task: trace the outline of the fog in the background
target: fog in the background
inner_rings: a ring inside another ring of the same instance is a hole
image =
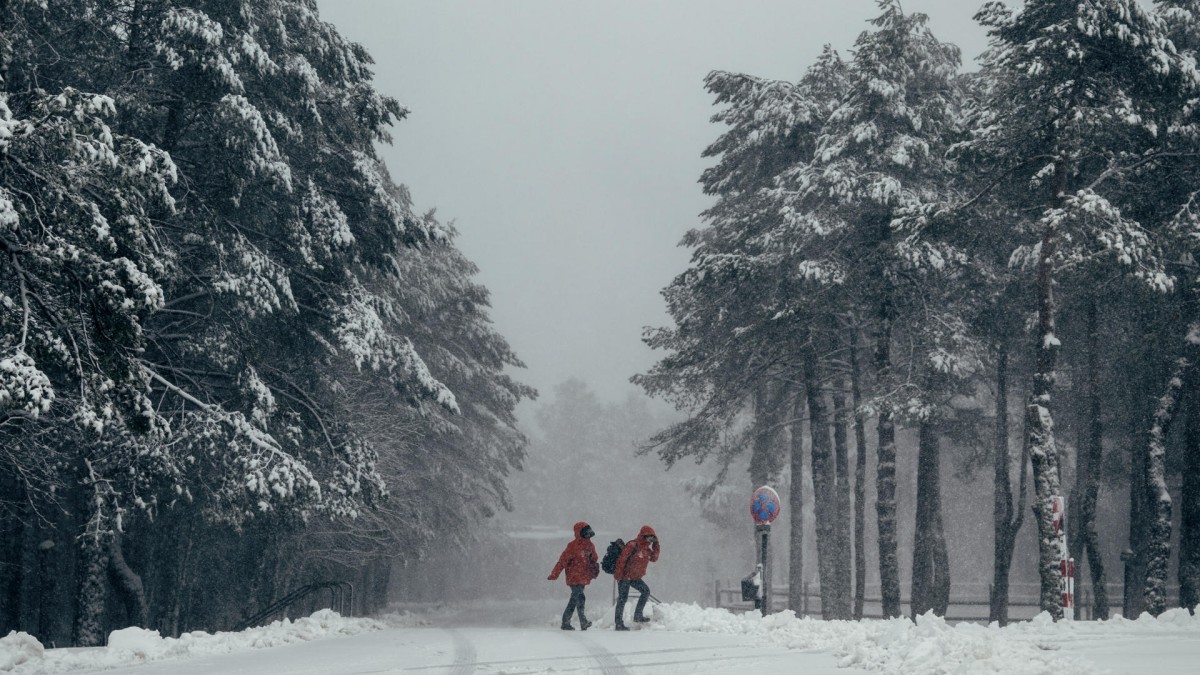
[[[398,578],[405,598],[443,599],[485,596],[566,602],[565,585],[544,580],[578,519],[593,523],[599,552],[614,537],[630,538],[643,523],[659,530],[665,554],[646,578],[659,598],[711,604],[714,580],[734,581],[751,569],[755,550],[748,508],[751,485],[741,464],[728,472],[723,510],[703,512],[691,494],[714,478],[716,467],[687,464],[667,472],[654,454],[637,456],[634,447],[677,418],[661,403],[647,400],[627,381],[658,358],[640,340],[643,327],[668,323],[659,290],[686,267],[689,253],[676,245],[709,203],[696,181],[711,161],[700,155],[722,130],[708,121],[715,108],[701,81],[713,69],[745,72],[769,78],[798,79],[826,42],[846,54],[878,9],[872,0],[837,3],[787,0],[735,3],[710,1],[570,3],[553,0],[510,2],[322,0],[321,11],[344,35],[363,44],[376,60],[376,85],[413,111],[394,131],[394,145],[381,150],[395,178],[411,188],[419,210],[435,207],[460,230],[459,246],[481,267],[479,278],[492,292],[494,322],[529,367],[513,375],[541,390],[542,400],[522,405],[521,414],[532,440],[525,471],[510,478],[514,510],[488,521],[470,562],[434,556]],[[991,571],[991,469],[974,467],[948,451],[944,510],[956,588],[987,585]],[[907,0],[905,11],[928,13],[935,34],[960,46],[967,70],[985,47],[985,33],[971,20],[981,2],[956,0]],[[910,574],[915,478],[915,441],[902,433],[898,485],[902,577]],[[1033,581],[1033,535],[1022,536],[1013,566],[1013,582]],[[777,580],[784,578],[788,513],[776,525]],[[868,584],[878,584],[873,515],[868,518]],[[806,576],[816,581],[815,538],[808,509]],[[612,578],[603,574],[592,590],[606,608]],[[1113,532],[1106,546],[1115,550],[1121,533]]]
[[[394,145],[381,151],[395,178],[411,187],[419,210],[436,207],[441,217],[457,221],[460,247],[481,267],[480,280],[492,291],[495,323],[529,367],[519,378],[545,392],[572,375],[584,379],[602,396],[616,399],[633,390],[627,378],[652,364],[656,356],[640,342],[642,327],[667,323],[659,290],[686,267],[688,252],[676,244],[709,202],[696,182],[709,161],[700,155],[721,131],[708,120],[714,109],[702,81],[710,70],[740,71],[771,78],[798,79],[826,42],[846,53],[878,11],[875,1],[774,0],[731,3],[712,0],[565,2],[559,0],[483,1],[320,0],[321,13],[344,35],[364,45],[376,61],[376,86],[411,109],[411,116],[395,126]],[[959,44],[968,63],[984,49],[986,35],[971,19],[981,2],[956,0],[906,0],[905,11],[927,13],[938,37]]]

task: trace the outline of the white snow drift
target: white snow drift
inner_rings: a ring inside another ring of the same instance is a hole
[[[327,608],[293,621],[287,619],[238,632],[220,632],[213,634],[197,631],[182,635],[178,638],[162,637],[155,631],[139,628],[128,628],[111,632],[107,647],[84,649],[44,649],[37,639],[26,633],[13,632],[0,640],[0,672],[26,673],[55,673],[75,670],[112,668],[159,660],[192,656],[220,654],[285,645],[299,642],[393,628],[422,625],[424,621],[410,614],[393,614],[377,619],[343,617]]]
[[[1135,621],[1118,617],[1104,622],[1052,622],[1047,614],[1003,628],[966,623],[951,625],[931,614],[908,620],[825,621],[798,617],[788,610],[766,617],[676,603],[652,606],[650,623],[639,629],[664,632],[661,645],[671,646],[670,633],[709,633],[743,637],[747,645],[767,645],[797,651],[815,651],[833,654],[839,666],[879,672],[912,674],[989,673],[1000,675],[1040,673],[1066,675],[1101,672],[1098,662],[1086,658],[1087,644],[1130,645],[1152,638],[1174,638],[1190,645],[1200,645],[1200,618],[1176,608],[1155,619],[1147,614]],[[236,633],[189,633],[177,639],[160,637],[157,632],[134,628],[112,632],[107,648],[47,650],[27,633],[12,633],[0,640],[0,672],[24,675],[120,667],[166,659],[229,653],[365,632],[428,625],[429,621],[411,614],[389,615],[379,620],[342,617],[332,611],[324,610],[294,622],[286,620]],[[612,629],[611,612],[595,613],[595,630]],[[554,645],[557,632],[557,616],[552,627],[547,623],[544,642]],[[1196,655],[1189,646],[1178,655],[1192,663]],[[539,644],[525,644],[522,649],[536,655]],[[389,659],[403,658],[391,642]]]

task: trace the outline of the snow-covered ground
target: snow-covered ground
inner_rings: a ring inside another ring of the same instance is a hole
[[[15,674],[106,671],[146,675],[236,673],[346,674],[391,673],[522,674],[575,672],[687,674],[802,672],[807,675],[867,673],[1055,673],[1193,673],[1200,662],[1200,618],[1175,609],[1158,618],[1053,624],[1044,616],[1002,629],[971,624],[950,625],[933,616],[907,621],[824,622],[780,612],[767,618],[681,604],[654,605],[652,622],[628,633],[615,633],[610,608],[590,608],[596,624],[589,632],[558,631],[554,608],[534,603],[481,603],[473,605],[391,615],[378,620],[343,618],[326,609],[307,618],[234,633],[192,633],[175,640],[137,629],[118,630],[105,648],[44,650],[33,638],[17,633],[0,639],[0,671]]]

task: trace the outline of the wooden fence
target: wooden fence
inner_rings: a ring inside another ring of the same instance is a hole
[[[952,584],[949,604],[945,618],[949,621],[987,622],[989,618],[991,584],[962,583]],[[1039,586],[1035,583],[1012,583],[1009,589],[1009,620],[1030,620],[1039,613]],[[714,586],[714,606],[739,611],[753,610],[753,603],[741,600],[740,583],[717,580]],[[799,599],[798,615],[819,617],[822,610],[818,584],[805,584]],[[864,618],[883,618],[880,588],[876,585],[866,585],[864,597]],[[1081,584],[1076,580],[1081,620],[1092,619],[1092,589],[1090,583]],[[1124,584],[1118,582],[1105,584],[1112,614],[1120,613]],[[785,586],[773,586],[771,608],[778,611],[788,607],[790,588]],[[1168,585],[1168,606],[1178,606],[1178,585]],[[907,587],[902,587],[902,614],[907,617],[910,612],[910,600]]]

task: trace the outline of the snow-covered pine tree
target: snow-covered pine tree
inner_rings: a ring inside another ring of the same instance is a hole
[[[1012,264],[1032,271],[1037,289],[1036,365],[1025,415],[1025,443],[1030,447],[1034,471],[1034,512],[1037,519],[1042,608],[1060,618],[1058,551],[1051,525],[1051,499],[1061,495],[1058,452],[1054,437],[1052,395],[1060,343],[1056,331],[1056,281],[1063,266],[1079,266],[1099,258],[1114,260],[1151,287],[1166,290],[1172,286],[1142,225],[1122,212],[1113,185],[1154,159],[1142,154],[1161,130],[1167,93],[1189,86],[1194,74],[1167,39],[1162,23],[1145,12],[1134,0],[1029,0],[1016,15],[999,2],[989,2],[976,17],[990,30],[991,44],[984,70],[992,81],[991,92],[968,148],[992,158],[996,185],[1010,188],[1013,199],[1028,203],[1031,190],[1040,206],[1038,218],[1024,221],[1016,232],[1025,240],[1012,253]]]
[[[143,1],[122,7],[130,26],[122,65],[133,86],[126,91],[129,127],[160,141],[180,165],[187,198],[171,231],[186,273],[172,280],[166,307],[152,327],[153,346],[144,363],[157,388],[177,400],[178,426],[188,430],[190,450],[209,459],[215,503],[234,520],[282,506],[303,517],[312,510],[348,515],[382,492],[373,450],[327,418],[324,412],[340,397],[335,362],[340,359],[453,407],[453,395],[430,375],[406,337],[383,329],[380,317],[389,301],[367,290],[360,276],[387,268],[387,255],[410,243],[440,236],[389,191],[391,182],[374,155],[373,142],[387,139],[386,125],[405,114],[397,103],[373,91],[367,55],[318,18],[314,2],[263,0],[228,3]]]
[[[512,469],[521,466],[527,440],[516,424],[515,407],[523,399],[535,399],[537,392],[512,379],[504,370],[524,367],[505,340],[495,330],[488,315],[490,301],[489,292],[473,278],[478,270],[452,242],[456,232],[452,226],[436,226],[447,231],[447,241],[424,248],[398,251],[394,256],[394,272],[379,279],[380,294],[394,299],[394,307],[402,313],[387,317],[396,332],[408,334],[435,378],[454,391],[461,412],[453,413],[440,406],[426,406],[418,420],[416,444],[423,449],[419,454],[436,463],[428,468],[444,482],[472,495],[462,501],[464,523],[491,517],[496,509],[511,508],[511,499],[504,480]],[[444,517],[448,515],[442,506],[438,512]]]
[[[388,577],[398,552],[408,561],[445,548],[448,541],[464,547],[480,530],[479,525],[513,504],[505,481],[512,469],[521,466],[527,440],[517,426],[514,410],[519,400],[536,396],[536,392],[512,379],[504,371],[522,364],[489,321],[489,292],[473,279],[478,269],[453,245],[454,229],[447,225],[448,240],[420,249],[403,249],[394,253],[394,273],[366,280],[371,291],[392,300],[388,313],[381,315],[387,329],[406,334],[429,366],[431,374],[454,391],[461,413],[455,414],[438,405],[406,405],[391,385],[377,378],[358,378],[353,367],[342,366],[347,395],[335,416],[379,452],[377,467],[385,482],[389,498],[376,508],[360,512],[355,518],[337,518],[332,527],[317,527],[305,537],[319,553],[306,566],[327,571],[326,578],[357,569],[360,583]],[[429,499],[431,492],[458,495],[453,501]],[[396,198],[408,202],[403,190],[396,187]]]
[[[673,350],[649,373],[634,379],[650,393],[671,395],[692,412],[691,418],[659,435],[667,461],[675,454],[706,453],[725,445],[719,441],[720,431],[734,424],[738,413],[748,400],[753,406],[751,478],[756,485],[768,482],[781,467],[778,436],[782,421],[804,398],[785,381],[802,372],[808,332],[803,327],[807,309],[813,306],[801,288],[820,286],[827,273],[801,261],[812,241],[803,241],[780,229],[784,222],[769,195],[775,176],[783,169],[812,153],[815,136],[836,102],[844,65],[829,48],[798,84],[714,71],[705,82],[723,108],[713,119],[730,127],[704,154],[720,158],[701,178],[707,192],[718,199],[704,215],[708,227],[690,233],[683,244],[695,247],[693,267],[665,290],[677,328],[647,334],[650,346]],[[792,424],[792,473],[790,503],[799,512],[803,472],[799,424]],[[794,518],[791,531],[793,608],[800,607],[802,519]],[[833,489],[835,477],[832,447],[818,443],[813,456],[820,490]],[[839,585],[831,579],[829,526],[838,520],[831,514],[822,519],[823,594],[835,592]],[[848,608],[849,554],[842,571]],[[829,499],[817,499],[818,508],[833,510],[832,491]],[[818,390],[811,403],[820,406],[825,395]],[[826,602],[827,615],[838,604]]]
[[[123,504],[113,499],[114,478],[143,468],[145,473],[123,484],[148,484],[163,456],[139,452],[166,428],[148,395],[148,378],[140,366],[149,318],[164,305],[164,281],[176,264],[155,223],[171,217],[176,204],[169,191],[176,179],[176,167],[166,153],[120,130],[114,99],[105,93],[90,93],[63,76],[63,60],[46,42],[30,39],[76,10],[84,20],[73,24],[80,42],[95,42],[103,30],[89,19],[96,7],[48,7],[38,3],[17,2],[0,5],[3,87],[0,98],[0,253],[0,412],[3,473],[21,477],[14,503],[45,503],[63,492],[77,494],[86,507],[80,537],[83,575],[74,640],[81,645],[101,644],[103,633],[95,618],[103,606],[109,544],[120,529]]]
[[[860,35],[836,109],[818,133],[813,154],[783,171],[772,194],[793,233],[790,243],[806,237],[837,243],[837,249],[823,251],[808,249],[811,257],[801,269],[839,269],[839,287],[851,290],[842,307],[870,315],[875,333],[875,367],[880,391],[892,391],[893,368],[892,343],[896,329],[903,329],[906,290],[900,287],[902,268],[936,270],[959,255],[925,233],[921,204],[937,201],[936,190],[946,182],[946,162],[943,151],[955,119],[955,79],[959,56],[956,47],[940,42],[929,32],[924,14],[905,15],[896,1],[880,0],[881,15],[873,22],[877,29]],[[898,616],[901,609],[895,519],[895,420],[900,401],[874,396],[867,404],[877,416],[877,506],[882,593],[885,616]]]
[[[1183,381],[1182,404],[1187,411],[1181,477],[1178,581],[1180,586],[1179,601],[1182,607],[1192,610],[1200,603],[1200,373],[1193,361]],[[1199,151],[1196,112],[1197,99],[1193,98],[1180,108],[1178,123],[1171,126],[1167,139],[1179,156],[1171,165],[1173,180],[1158,182],[1154,197],[1170,210],[1169,227],[1175,241],[1173,254],[1185,262],[1196,258],[1195,237],[1200,221],[1195,205],[1198,194],[1195,187],[1198,179],[1195,157]],[[1181,53],[1194,61],[1200,53],[1200,4],[1194,0],[1155,0],[1156,11],[1166,25],[1171,41]],[[1197,278],[1192,271],[1182,285],[1184,323],[1196,320],[1196,293],[1200,291]],[[1148,474],[1147,499],[1161,494],[1156,467]],[[1158,557],[1162,555],[1162,539],[1165,534],[1169,543],[1170,530],[1160,530],[1156,533]],[[1185,338],[1180,358],[1187,358],[1192,345]],[[1156,587],[1166,582],[1160,563],[1157,572],[1163,576],[1152,583]],[[1156,590],[1154,601],[1163,601],[1161,590]],[[1168,380],[1166,392],[1170,393],[1173,380]],[[1187,325],[1188,338],[1192,337],[1192,325]],[[1157,452],[1152,444],[1151,453]]]

